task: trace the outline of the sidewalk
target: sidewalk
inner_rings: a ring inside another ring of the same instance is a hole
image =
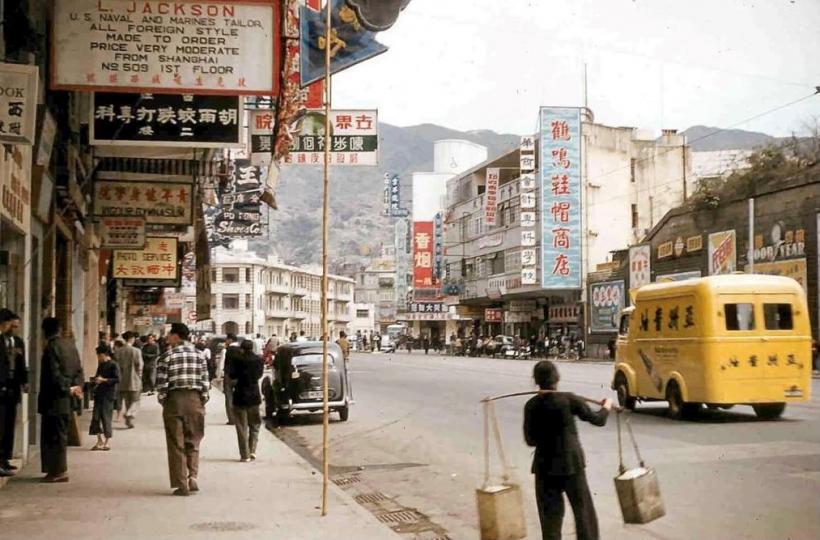
[[[68,449],[70,483],[50,485],[40,484],[39,457],[35,459],[0,491],[0,537],[10,540],[25,539],[50,540],[77,538],[97,540],[216,538],[228,540],[316,540],[346,538],[354,531],[356,540],[385,540],[400,538],[331,482],[329,490],[329,513],[325,518],[320,517],[321,493],[321,475],[263,427],[260,436],[257,462],[239,463],[235,427],[225,425],[224,398],[220,392],[213,390],[206,418],[206,433],[201,448],[199,483],[201,491],[187,498],[171,496],[168,480],[165,444],[160,408],[154,396],[143,396],[135,430],[124,430],[124,423],[116,423],[111,452],[90,452],[94,437],[84,435],[84,447]],[[82,415],[82,426],[86,433],[91,414],[89,410]]]

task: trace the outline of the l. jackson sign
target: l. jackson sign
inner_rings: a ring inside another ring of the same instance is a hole
[[[280,2],[261,0],[195,2],[188,0],[172,2],[149,0],[55,0],[55,13],[53,17],[52,88],[82,90],[126,89],[131,92],[161,91],[165,92],[228,95],[276,95],[279,89],[280,33]]]

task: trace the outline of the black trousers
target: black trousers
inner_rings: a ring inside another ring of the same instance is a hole
[[[41,459],[42,471],[48,475],[53,476],[59,475],[67,472],[67,435],[70,418],[70,414],[43,414],[41,417]]]
[[[543,540],[560,540],[562,524],[564,515],[564,505],[563,494],[566,493],[574,514],[577,540],[599,540],[599,534],[597,518],[585,474],[582,470],[579,474],[564,476],[549,476],[536,473],[535,480],[536,497]]]
[[[103,435],[107,438],[112,438],[112,419],[113,415],[115,398],[111,396],[109,397],[102,397],[95,399],[92,414],[92,418],[89,431],[89,435]]]
[[[15,433],[17,409],[17,397],[7,397],[5,398],[0,398],[0,460],[10,460],[13,454]]]

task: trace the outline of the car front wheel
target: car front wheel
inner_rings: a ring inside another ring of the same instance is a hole
[[[780,417],[783,413],[785,411],[786,403],[768,403],[764,404],[756,404],[752,406],[758,418],[763,419],[775,419]]]
[[[616,376],[614,386],[617,393],[619,406],[631,411],[635,409],[636,403],[636,397],[630,396],[628,383],[623,373],[619,372]]]
[[[346,422],[348,420],[349,416],[349,406],[345,406],[338,409],[340,419],[342,422]]]

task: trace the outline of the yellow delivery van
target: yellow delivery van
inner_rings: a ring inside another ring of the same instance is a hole
[[[633,410],[637,401],[668,400],[670,417],[681,418],[695,414],[704,404],[712,408],[729,408],[737,404],[751,405],[760,418],[776,418],[782,414],[787,403],[807,401],[811,399],[811,332],[805,292],[795,280],[784,277],[749,274],[733,274],[644,286],[634,293],[633,305],[621,313],[612,387],[617,392],[620,405]]]

